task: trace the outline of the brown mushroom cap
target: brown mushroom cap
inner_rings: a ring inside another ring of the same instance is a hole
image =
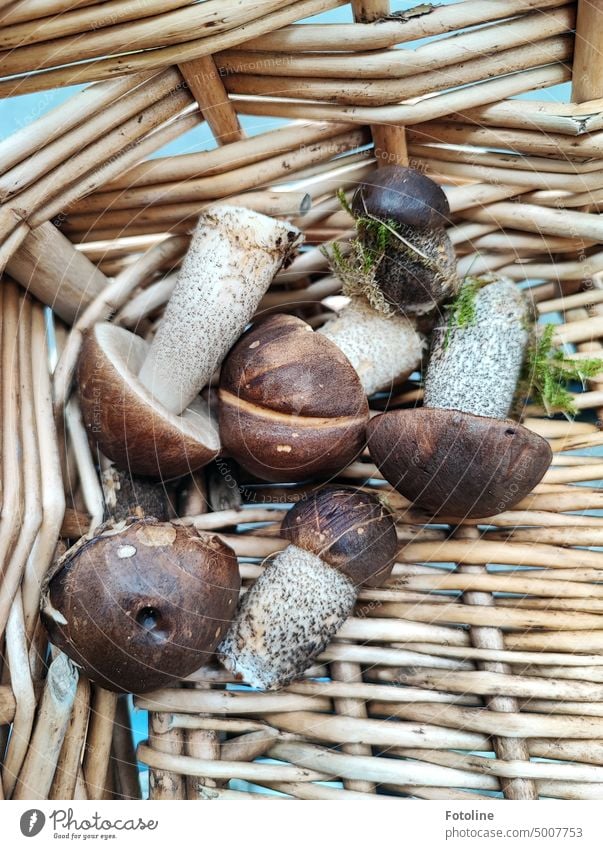
[[[446,226],[450,211],[446,195],[438,184],[415,169],[398,165],[390,165],[376,170],[363,180],[355,192],[352,202],[352,210],[356,215],[361,216],[368,214],[382,221],[390,220],[399,225],[423,228],[440,227]]]
[[[210,661],[213,651],[227,630],[236,608],[240,585],[237,561],[232,550],[215,535],[197,532],[194,528],[144,519],[118,525],[90,539],[85,538],[64,555],[49,582],[42,608],[43,619],[52,641],[83,669],[92,680],[113,691],[141,693],[180,680]]]
[[[315,333],[303,320],[287,315],[273,315],[252,328],[236,343],[223,364],[220,385],[220,434],[225,452],[253,474],[270,481],[294,481],[315,475],[326,476],[343,468],[358,455],[363,446],[368,415],[367,400],[356,371],[337,346],[321,334]]]
[[[281,534],[294,545],[317,555],[325,562],[345,573],[357,585],[363,584],[373,586],[381,584],[390,574],[399,545],[392,515],[378,498],[370,494],[342,488],[325,488],[312,494],[289,510],[282,523]]]
[[[434,515],[441,514],[461,518],[478,518],[490,516],[511,509],[539,483],[551,462],[552,452],[546,440],[512,420],[499,420],[448,409],[421,408],[414,410],[394,410],[371,419],[367,430],[369,450],[372,458],[390,484],[419,507]]]
[[[92,442],[97,444],[103,453],[121,467],[135,474],[169,478],[181,476],[205,465],[218,454],[220,447],[218,431],[204,402],[195,400],[181,416],[171,413],[154,399],[141,383],[137,376],[148,350],[148,344],[135,334],[109,323],[98,323],[85,336],[78,366],[78,379],[83,419]]]

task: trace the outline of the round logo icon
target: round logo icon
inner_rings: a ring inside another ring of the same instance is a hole
[[[33,837],[39,834],[42,830],[45,824],[45,815],[40,809],[31,809],[24,812],[20,819],[20,828],[23,835],[27,837]]]

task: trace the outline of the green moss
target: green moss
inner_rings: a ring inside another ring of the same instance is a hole
[[[349,253],[345,254],[339,243],[332,243],[330,254],[326,248],[322,248],[323,254],[328,258],[331,269],[341,280],[343,294],[349,297],[363,296],[373,308],[385,314],[390,314],[394,311],[385,298],[376,281],[376,271],[383,254],[378,258],[373,250],[367,249],[359,239],[352,239],[349,244],[350,249]]]
[[[328,259],[331,269],[341,280],[343,293],[350,297],[361,296],[367,299],[372,307],[386,314],[391,314],[394,310],[382,293],[377,281],[377,270],[388,248],[395,244],[396,251],[408,257],[410,261],[418,262],[438,276],[443,272],[436,263],[401,233],[393,220],[389,219],[384,221],[370,214],[358,215],[353,211],[343,189],[339,189],[337,195],[340,205],[354,219],[356,236],[349,241],[350,252],[345,255],[339,244],[333,243],[330,254],[326,247],[321,250]]]
[[[345,253],[339,243],[333,242],[330,253],[327,248],[322,248],[323,254],[328,258],[332,271],[342,280],[342,293],[349,297],[361,296],[367,299],[372,307],[386,314],[390,314],[392,310],[376,282],[376,272],[388,246],[393,231],[393,222],[385,222],[365,216],[356,217],[342,188],[336,194],[343,209],[354,218],[357,236],[349,241],[350,252]]]
[[[449,344],[453,330],[474,325],[476,320],[476,296],[478,291],[489,281],[482,278],[468,276],[464,278],[460,288],[454,300],[449,303],[446,307],[447,317],[447,325],[444,340],[444,347],[447,348]]]
[[[519,385],[521,394],[527,398],[531,398],[543,406],[549,415],[559,411],[573,417],[577,412],[568,384],[575,380],[583,384],[587,379],[603,372],[603,359],[589,359],[573,360],[553,345],[554,325],[545,325],[543,332],[539,336],[535,335],[528,349],[521,380]]]

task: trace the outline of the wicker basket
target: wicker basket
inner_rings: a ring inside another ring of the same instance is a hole
[[[267,791],[303,799],[358,799],[408,796],[429,799],[603,798],[603,554],[595,547],[603,545],[599,408],[603,408],[603,376],[574,397],[581,416],[570,422],[533,407],[524,423],[550,440],[555,459],[542,484],[512,511],[453,527],[432,523],[385,485],[365,455],[345,470],[339,480],[389,492],[403,546],[388,586],[360,592],[357,611],[302,681],[272,694],[232,686],[226,673],[210,666],[179,686],[135,700],[149,715],[149,739],[134,752],[128,701],[65,673],[59,656],[48,666],[46,638],[38,620],[39,585],[61,538],[74,540],[103,516],[102,489],[71,385],[83,331],[112,315],[124,326],[148,333],[160,315],[197,216],[204,205],[223,198],[292,220],[305,231],[307,247],[276,280],[261,309],[296,312],[317,327],[328,313],[324,300],[340,290],[318,245],[347,235],[352,222],[336,201],[337,188],[351,189],[376,163],[409,162],[446,185],[454,219],[450,230],[462,273],[499,272],[519,282],[528,281],[542,319],[558,322],[554,339],[584,353],[599,350],[603,336],[603,99],[603,63],[592,46],[603,41],[603,5],[585,0],[472,0],[391,13],[387,0],[354,0],[347,25],[299,21],[344,5],[343,0],[205,0],[153,0],[105,3],[94,0],[0,0],[1,97],[44,91],[45,113],[0,144],[0,261],[6,273],[1,290],[2,476],[0,631],[6,638],[0,686],[1,794],[13,799],[141,797],[139,763],[149,766],[151,799],[264,798]],[[284,545],[278,534],[283,507],[306,491],[301,485],[269,486],[255,480],[233,490],[226,473],[212,478],[202,472],[191,478],[178,510],[201,528],[216,529],[235,548],[246,584],[260,575],[264,558]],[[179,156],[148,157],[205,121],[219,146]],[[422,391],[410,382],[373,406],[414,406]],[[571,81],[572,103],[538,100],[537,90]],[[248,137],[239,116],[273,116],[275,128]],[[57,107],[51,102],[58,86],[93,83]]]

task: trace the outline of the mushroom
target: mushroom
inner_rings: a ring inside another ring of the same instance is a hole
[[[257,323],[240,338],[223,363],[219,393],[220,431],[224,452],[253,474],[270,481],[289,481],[338,472],[356,457],[363,447],[368,416],[368,403],[357,373],[342,352],[325,336],[317,333],[303,320],[289,315],[277,314]]]
[[[440,186],[417,170],[397,165],[391,165],[376,170],[360,184],[353,197],[351,211],[356,218],[358,237],[364,270],[368,266],[371,273],[361,272],[357,287],[375,303],[382,301],[399,312],[418,314],[430,311],[442,301],[450,299],[459,290],[460,282],[457,274],[455,252],[446,231],[450,211],[447,199]]]
[[[95,325],[85,338],[77,368],[84,422],[92,439],[106,456],[133,473],[176,478],[208,463],[220,450],[219,433],[206,402],[199,397],[200,390],[208,383],[218,364],[249,322],[275,274],[301,240],[298,228],[247,209],[217,205],[202,215],[179,274],[178,280],[152,344],[126,330],[106,322]]]
[[[511,280],[501,279],[480,289],[475,295],[471,319],[457,326],[439,326],[434,332],[430,359],[425,380],[424,406],[413,410],[395,410],[374,417],[368,425],[368,445],[371,456],[389,483],[418,506],[434,514],[445,514],[461,518],[476,518],[490,516],[513,507],[541,480],[553,457],[547,441],[508,417],[529,339],[531,318],[526,300]]]
[[[277,689],[300,677],[322,651],[353,610],[359,585],[372,581],[384,580],[390,572],[398,546],[395,524],[390,513],[378,498],[367,493],[345,489],[325,488],[296,504],[287,514],[282,524],[282,535],[292,543],[276,555],[259,578],[243,597],[229,631],[216,651],[223,664],[249,685],[264,689]]]
[[[364,297],[355,297],[341,312],[327,322],[318,330],[338,346],[355,368],[365,392],[369,396],[404,380],[419,366],[425,342],[424,337],[417,331],[413,320],[398,314],[390,315],[372,307]]]
[[[92,680],[113,691],[141,693],[178,681],[209,662],[216,646],[224,635],[235,612],[240,586],[239,570],[234,552],[214,534],[196,532],[195,528],[149,519],[131,519],[112,526],[102,526],[94,533],[84,537],[61,557],[46,579],[41,603],[42,617],[51,641],[81,667]]]

